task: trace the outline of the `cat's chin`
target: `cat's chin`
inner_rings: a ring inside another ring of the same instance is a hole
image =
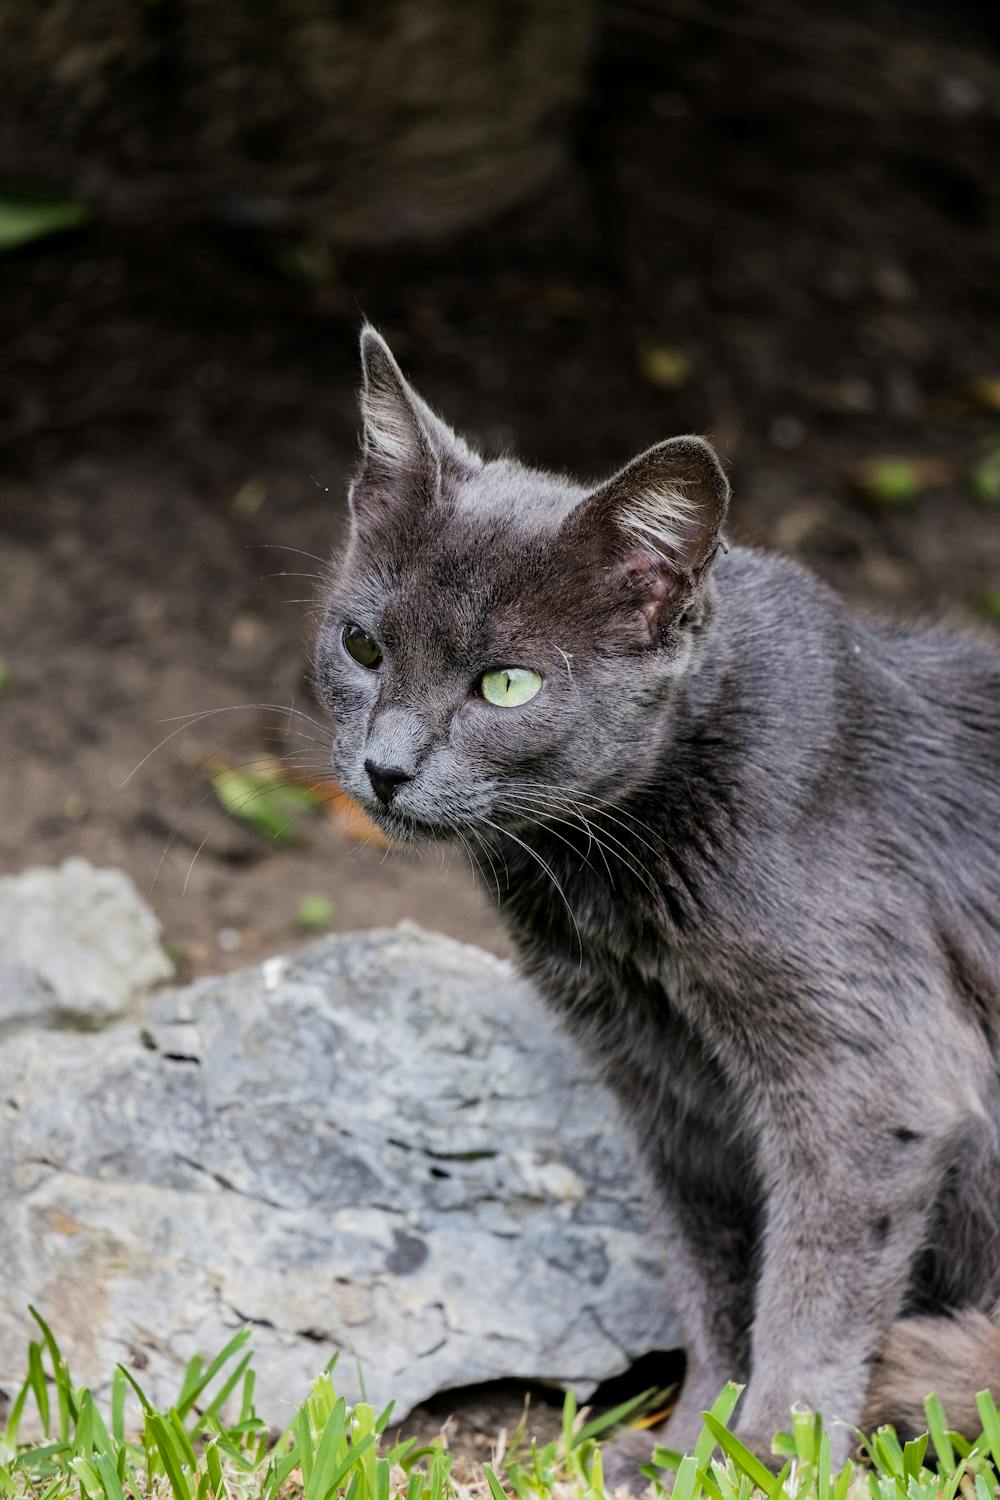
[[[413,844],[443,841],[457,837],[455,826],[423,820],[387,810],[370,808],[366,810],[371,821],[393,844]]]

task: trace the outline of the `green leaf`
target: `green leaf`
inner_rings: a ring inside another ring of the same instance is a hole
[[[340,1466],[340,1449],[343,1442],[347,1420],[346,1403],[342,1397],[336,1400],[324,1427],[315,1455],[313,1469],[305,1488],[305,1500],[326,1500],[333,1486],[333,1477]]]
[[[991,1392],[986,1389],[977,1393],[976,1398],[977,1409],[983,1425],[983,1434],[989,1447],[996,1469],[1000,1474],[1000,1418]]]
[[[319,894],[309,894],[303,898],[296,910],[293,920],[295,928],[303,932],[323,931],[329,927],[333,921],[334,911],[332,903],[325,897]]]
[[[730,1421],[744,1387],[734,1382],[728,1382],[712,1405],[707,1414],[703,1414],[705,1421],[702,1431],[693,1449],[693,1454],[702,1470],[706,1467],[716,1446],[716,1438],[712,1424],[724,1425]]]
[[[679,1452],[658,1444],[653,1450],[651,1458],[651,1464],[658,1468],[673,1472],[678,1471],[684,1456]]]
[[[918,1438],[909,1441],[904,1445],[903,1458],[904,1471],[908,1477],[918,1478],[923,1466],[929,1439],[927,1432]]]
[[[152,1436],[167,1479],[176,1500],[193,1500],[190,1483],[184,1469],[184,1463],[182,1455],[178,1448],[174,1432],[168,1424],[160,1415],[153,1413],[148,1419]]]
[[[375,1443],[375,1434],[370,1434],[360,1442],[350,1447],[338,1467],[334,1472],[328,1489],[318,1497],[318,1500],[327,1500],[340,1485],[350,1470],[362,1460]]]
[[[125,1435],[124,1412],[126,1393],[126,1382],[120,1366],[116,1366],[112,1376],[111,1415],[112,1432],[116,1442],[123,1443]]]
[[[673,1487],[673,1500],[696,1500],[701,1488],[698,1478],[699,1463],[693,1455],[688,1455],[682,1459],[677,1469]]]
[[[20,1424],[27,1398],[31,1390],[31,1380],[29,1375],[22,1384],[10,1412],[4,1432],[4,1445],[11,1448],[16,1447],[19,1434]]]
[[[493,1500],[509,1500],[509,1498],[504,1490],[491,1465],[484,1463],[484,1470]]]
[[[28,1377],[35,1400],[43,1430],[48,1437],[50,1427],[50,1413],[47,1386],[41,1359],[41,1347],[37,1341],[30,1341],[28,1353]]]
[[[1000,589],[996,590],[990,590],[980,595],[976,602],[977,611],[987,619],[994,622],[1000,623]]]
[[[220,1419],[220,1415],[227,1401],[241,1379],[250,1380],[248,1405],[248,1390],[244,1388],[241,1421],[248,1419],[252,1404],[252,1372],[249,1368],[251,1355],[247,1354],[230,1375],[201,1415],[192,1426],[192,1436]],[[206,1384],[210,1382],[212,1375],[206,1376]]]
[[[71,199],[47,199],[0,194],[0,251],[11,250],[38,239],[80,227],[89,218],[89,209],[82,201]]]
[[[738,1469],[749,1477],[752,1483],[769,1495],[775,1483],[775,1476],[725,1425],[709,1412],[704,1412],[702,1415],[705,1426],[712,1435],[720,1448],[731,1459]]]
[[[300,836],[295,821],[296,814],[315,810],[322,805],[322,797],[306,788],[292,784],[278,777],[252,774],[223,767],[211,771],[210,780],[220,805],[231,816],[251,826],[262,836],[277,842],[294,843]]]
[[[969,479],[973,494],[981,503],[991,505],[1000,504],[1000,449],[988,454],[977,463],[970,472]]]
[[[97,1471],[89,1461],[81,1457],[76,1457],[70,1461],[70,1467],[77,1477],[85,1496],[90,1500],[105,1500],[105,1494],[103,1485]]]
[[[919,496],[922,486],[919,472],[913,463],[904,459],[884,459],[873,461],[866,466],[864,472],[864,487],[873,498],[883,504],[897,506],[909,504]]]
[[[820,1437],[818,1458],[816,1474],[816,1490],[817,1500],[831,1500],[832,1495],[831,1478],[831,1457],[829,1435],[824,1429]]]
[[[924,1407],[930,1438],[934,1445],[941,1471],[952,1471],[955,1466],[955,1454],[948,1436],[948,1424],[939,1395],[934,1394],[925,1398]]]
[[[607,1412],[593,1419],[583,1426],[573,1437],[573,1442],[576,1447],[588,1440],[592,1439],[625,1422],[626,1418],[651,1400],[656,1390],[651,1388],[621,1403]]]
[[[128,1370],[123,1365],[118,1364],[117,1368],[121,1373],[125,1380],[129,1383],[139,1399],[145,1414],[152,1414],[154,1409],[139,1384]]]
[[[124,1493],[123,1486],[114,1461],[109,1453],[103,1453],[95,1456],[94,1463],[101,1480],[106,1500],[124,1500]]]
[[[791,1410],[793,1447],[794,1454],[802,1463],[815,1464],[822,1430],[820,1417],[809,1408],[801,1405],[794,1405]]]
[[[205,1465],[211,1491],[216,1500],[228,1500],[228,1492],[222,1468],[217,1442],[211,1442],[206,1447],[204,1453]]]

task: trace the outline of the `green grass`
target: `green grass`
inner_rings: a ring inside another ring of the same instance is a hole
[[[75,1386],[56,1340],[41,1315],[32,1310],[40,1335],[28,1344],[27,1373],[0,1441],[0,1496],[16,1500],[278,1500],[601,1500],[605,1494],[600,1443],[617,1424],[635,1415],[643,1396],[589,1422],[571,1395],[566,1396],[561,1436],[543,1446],[527,1440],[524,1423],[497,1449],[493,1463],[479,1466],[451,1455],[441,1441],[419,1447],[414,1439],[394,1443],[386,1434],[392,1412],[361,1403],[351,1407],[336,1393],[333,1362],[319,1374],[287,1428],[276,1438],[256,1415],[249,1329],[243,1330],[208,1364],[197,1356],[190,1361],[173,1405],[155,1410],[130,1372],[119,1366],[113,1373],[109,1409],[102,1414],[88,1389]],[[793,1408],[789,1431],[774,1439],[781,1470],[772,1475],[729,1429],[742,1388],[729,1384],[706,1415],[703,1433],[689,1456],[655,1449],[645,1475],[657,1495],[666,1495],[666,1479],[676,1500],[778,1500],[996,1500],[1000,1470],[1000,1416],[988,1392],[977,1397],[983,1432],[973,1444],[951,1431],[937,1398],[927,1400],[929,1436],[901,1445],[891,1427],[857,1440],[862,1457],[832,1472],[829,1435],[818,1415]],[[19,1436],[29,1414],[44,1437],[26,1442]]]

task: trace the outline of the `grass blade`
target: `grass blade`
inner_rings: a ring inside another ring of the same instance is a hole
[[[949,1437],[948,1424],[939,1395],[934,1394],[925,1398],[924,1407],[930,1438],[936,1451],[940,1472],[953,1471],[956,1463],[955,1453]]]
[[[693,1450],[693,1456],[697,1459],[700,1469],[706,1469],[717,1442],[707,1418],[722,1426],[730,1421],[744,1387],[734,1382],[728,1382],[712,1404],[707,1414],[702,1414],[705,1423]]]
[[[731,1458],[739,1471],[746,1474],[753,1484],[770,1496],[775,1483],[775,1475],[711,1412],[704,1412],[702,1416],[706,1427],[724,1453]]]

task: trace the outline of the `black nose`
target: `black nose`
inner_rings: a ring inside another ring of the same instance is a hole
[[[375,793],[381,802],[388,805],[400,785],[412,779],[410,773],[396,767],[379,767],[370,760],[365,760],[364,765]]]

